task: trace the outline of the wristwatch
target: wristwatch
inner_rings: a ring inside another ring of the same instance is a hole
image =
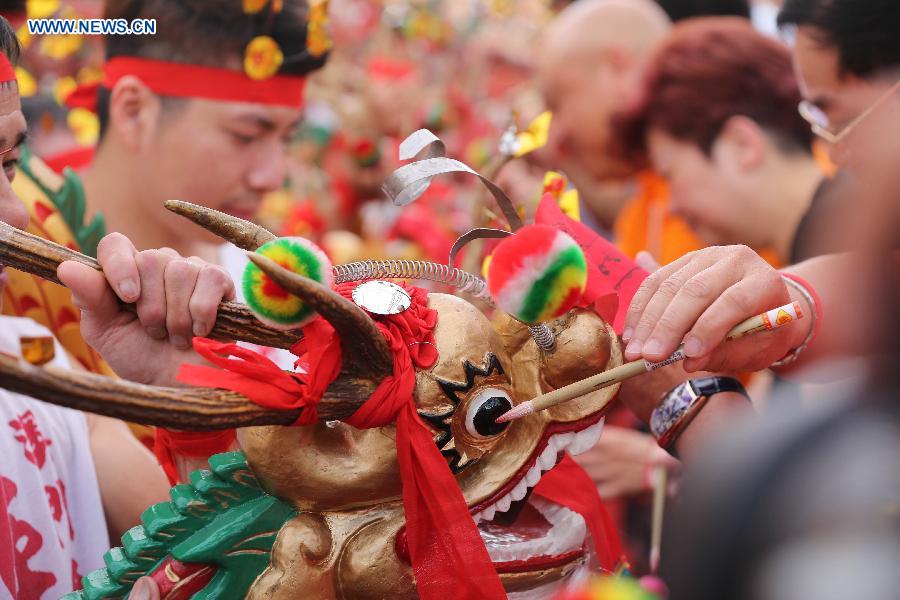
[[[649,426],[660,447],[668,449],[692,420],[702,409],[710,397],[720,392],[734,392],[744,395],[749,401],[749,396],[740,381],[730,377],[715,376],[707,378],[694,379],[683,382],[662,396],[660,403],[652,412]]]

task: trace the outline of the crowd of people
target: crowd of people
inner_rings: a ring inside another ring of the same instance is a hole
[[[598,444],[576,458],[598,489],[623,541],[628,567],[636,576],[658,570],[648,560],[655,472],[667,471],[669,504],[658,572],[673,599],[893,599],[899,590],[900,530],[900,387],[898,293],[900,110],[900,5],[894,0],[487,0],[464,3],[436,0],[203,0],[27,1],[4,11],[0,26],[0,221],[96,257],[102,272],[71,261],[59,266],[60,286],[0,266],[0,354],[22,357],[25,337],[53,339],[53,365],[172,387],[183,364],[200,363],[191,341],[212,331],[220,301],[246,298],[238,282],[248,261],[244,252],[166,211],[164,201],[178,198],[261,224],[278,235],[303,236],[318,244],[336,264],[378,257],[446,262],[456,239],[471,229],[505,226],[477,179],[463,174],[437,177],[419,201],[399,208],[383,195],[381,185],[400,164],[401,140],[422,127],[442,138],[448,154],[498,182],[525,221],[533,221],[551,170],[564,176],[566,212],[650,272],[628,303],[620,340],[626,360],[664,361],[683,344],[684,360],[625,382]],[[179,477],[208,458],[138,425],[47,404],[0,390],[0,597],[54,598],[80,587],[83,575],[104,565],[104,554]],[[45,36],[27,34],[27,18],[155,18],[155,35]],[[651,415],[686,382],[702,382],[705,401],[672,444],[660,446]],[[792,301],[805,317],[787,326],[726,342],[728,331],[743,320]],[[480,275],[497,240],[479,240],[464,249],[455,266]],[[254,347],[287,370],[297,357],[284,350]],[[142,578],[129,598],[160,598],[156,583]]]

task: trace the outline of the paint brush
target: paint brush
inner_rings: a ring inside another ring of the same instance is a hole
[[[686,357],[681,344],[672,355],[660,362],[650,362],[643,358],[629,362],[609,370],[576,382],[517,405],[496,419],[497,423],[512,421],[624,381],[629,378],[655,370],[682,360]],[[744,321],[733,328],[725,338],[730,340],[757,332],[778,328],[803,317],[799,303],[793,303],[773,309]]]
[[[657,465],[654,469],[654,491],[652,509],[651,542],[649,561],[650,572],[656,574],[659,566],[662,536],[663,519],[666,499],[668,481],[668,471],[664,465]]]

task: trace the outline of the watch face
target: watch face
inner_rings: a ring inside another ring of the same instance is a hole
[[[651,414],[650,427],[655,437],[659,440],[672,430],[699,396],[689,381],[678,385],[665,396],[660,404]]]

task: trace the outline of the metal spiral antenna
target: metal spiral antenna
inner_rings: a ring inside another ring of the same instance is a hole
[[[493,302],[484,280],[472,274],[457,268],[433,262],[395,259],[386,260],[367,260],[333,266],[334,283],[340,283],[370,279],[420,279],[448,285],[484,301],[493,306]],[[537,345],[544,351],[551,351],[555,344],[555,336],[547,324],[542,324],[527,327]]]
[[[555,336],[551,328],[545,323],[540,323],[540,324],[527,326],[531,335],[538,347],[545,351],[552,351],[555,345]]]
[[[460,269],[441,264],[424,261],[391,259],[387,260],[367,260],[333,266],[334,282],[339,283],[374,278],[418,279],[445,284],[485,301],[493,305],[486,283],[483,279]]]

